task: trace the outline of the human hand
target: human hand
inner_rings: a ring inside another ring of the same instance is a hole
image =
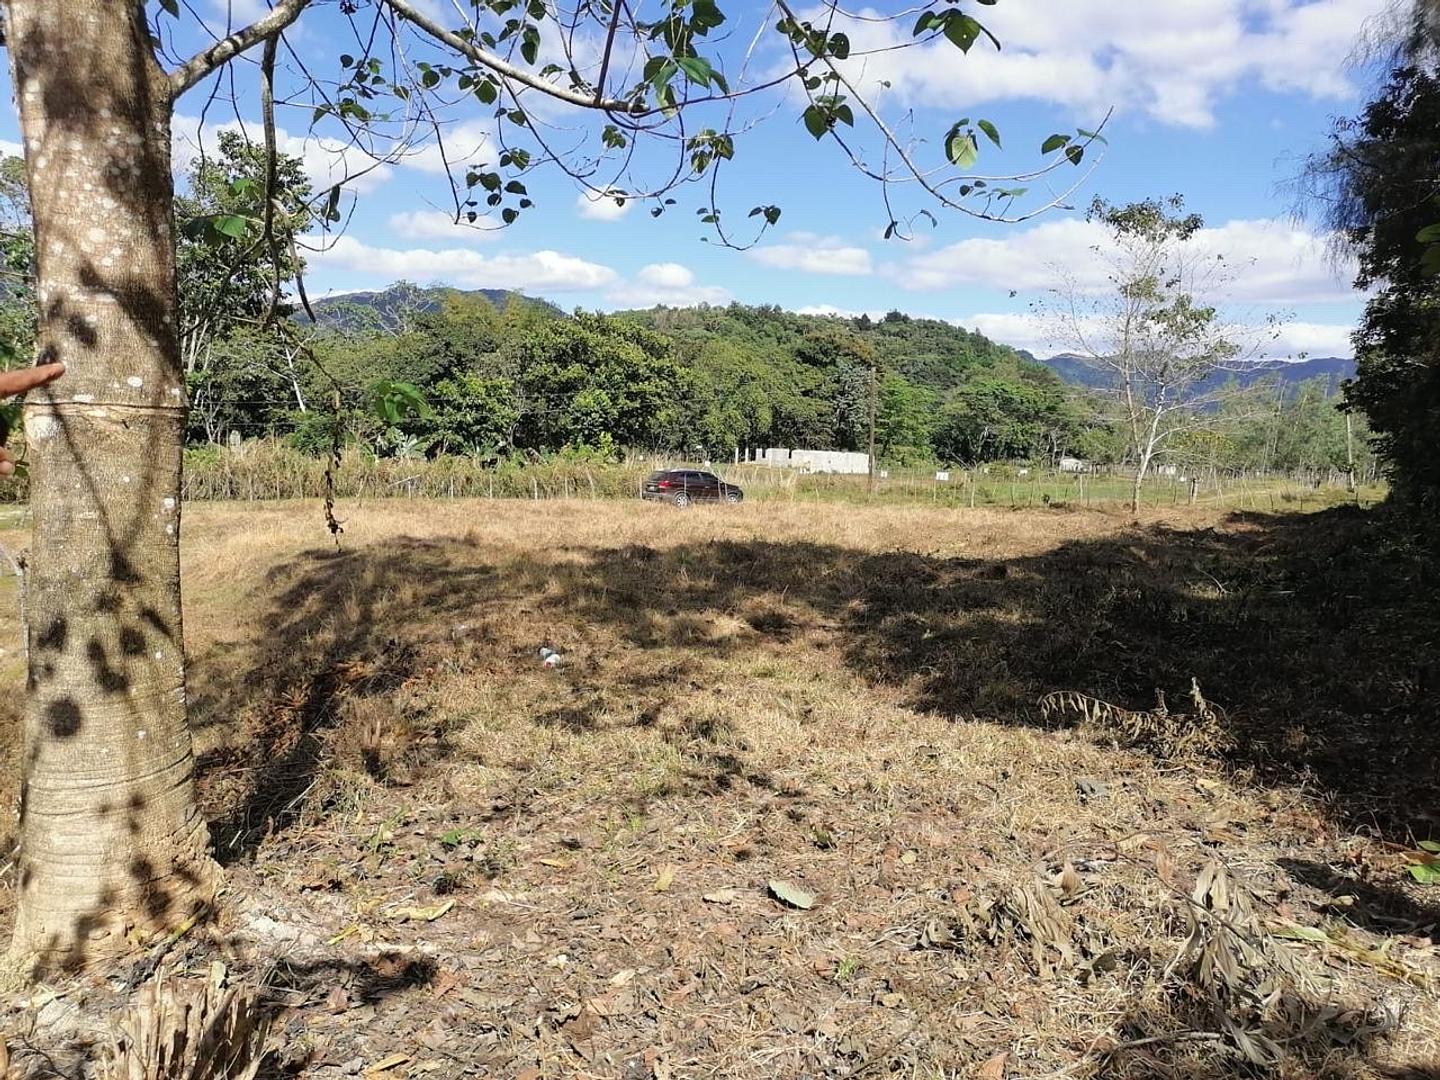
[[[0,372],[0,398],[6,398],[18,395],[52,382],[65,372],[65,367],[63,363],[56,362],[32,367]],[[0,445],[0,477],[8,477],[15,472],[15,459],[8,450]]]

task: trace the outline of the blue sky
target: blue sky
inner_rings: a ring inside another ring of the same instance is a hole
[[[1291,318],[1274,352],[1348,355],[1347,337],[1362,302],[1331,258],[1316,224],[1296,221],[1289,187],[1307,153],[1321,147],[1332,116],[1354,111],[1363,99],[1364,78],[1347,64],[1359,33],[1389,5],[1383,0],[1002,0],[995,7],[964,4],[1003,40],[1002,52],[978,43],[967,56],[945,43],[854,60],[847,70],[915,154],[936,165],[944,131],[961,116],[988,118],[1000,128],[1005,149],[985,146],[977,170],[1002,174],[1034,167],[1045,135],[1096,124],[1111,109],[1106,152],[1077,171],[1067,166],[1032,186],[1031,208],[1046,185],[1084,184],[1067,200],[1081,208],[1096,194],[1116,202],[1180,192],[1211,227],[1201,240],[1240,269],[1228,293],[1234,317],[1249,322],[1276,311]],[[609,309],[658,303],[775,303],[794,310],[848,313],[897,309],[956,321],[1018,346],[1047,350],[1029,306],[1061,272],[1083,283],[1096,276],[1095,231],[1075,212],[1057,208],[1023,224],[996,224],[935,207],[937,226],[920,219],[911,242],[882,240],[886,216],[879,185],[856,172],[832,143],[814,141],[800,124],[801,99],[779,91],[749,99],[738,118],[755,125],[738,138],[736,159],[723,173],[718,202],[738,231],[750,206],[775,203],[784,209],[780,224],[746,253],[705,242],[694,211],[709,202],[707,189],[687,185],[659,220],[639,201],[594,200],[553,166],[526,180],[537,205],[506,230],[456,227],[451,187],[434,143],[400,125],[372,148],[390,160],[378,166],[328,126],[309,132],[310,107],[295,58],[285,58],[291,107],[280,110],[284,149],[303,156],[318,185],[370,167],[346,188],[347,228],[309,257],[312,293],[381,287],[394,280],[517,289],[571,307]],[[217,127],[242,125],[257,135],[253,62],[237,65],[233,99],[228,79],[193,88],[176,107],[177,168],[214,140]],[[286,41],[309,70],[333,80],[341,52],[357,52],[351,27],[331,3],[307,12]],[[763,44],[742,73],[743,54],[758,20],[775,18],[764,4],[721,2],[737,32],[714,46],[733,85],[775,70],[780,53]],[[259,0],[192,0],[180,23],[158,14],[175,54],[186,54],[229,17],[237,26],[265,10]],[[470,99],[438,109],[448,154],[461,159],[495,159],[493,111]],[[594,146],[596,122],[530,95],[528,107],[556,146]],[[908,41],[913,14],[898,25],[858,19],[845,26],[857,51]],[[633,188],[663,171],[659,153],[647,152],[632,173],[595,173],[594,185]],[[452,27],[463,17],[451,0],[426,0],[416,5]],[[896,198],[912,211],[931,204],[896,188]],[[18,139],[13,111],[0,124],[0,138]],[[859,130],[856,140],[878,162],[878,142]],[[429,56],[422,44],[407,38],[411,59]],[[872,16],[899,9],[853,9]]]

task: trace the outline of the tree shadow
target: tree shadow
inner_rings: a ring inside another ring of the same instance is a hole
[[[305,552],[272,573],[270,609],[256,624],[265,628],[230,681],[196,678],[197,723],[229,723],[245,699],[271,701],[275,720],[244,755],[255,768],[246,796],[213,827],[222,856],[248,850],[263,829],[293,818],[316,774],[322,732],[337,721],[337,696],[386,695],[435,661],[434,644],[487,679],[515,660],[513,641],[465,634],[488,613],[521,611],[540,626],[563,622],[605,628],[633,649],[724,656],[813,633],[826,633],[857,676],[901,690],[908,706],[949,716],[1048,727],[1036,702],[1052,690],[1075,690],[1127,709],[1153,708],[1158,691],[1180,702],[1195,682],[1219,708],[1227,761],[1262,783],[1299,784],[1323,796],[1337,822],[1401,841],[1432,836],[1440,731],[1433,722],[1440,700],[1434,647],[1440,616],[1428,600],[1440,578],[1436,559],[1388,533],[1373,515],[1339,510],[1306,516],[1235,515],[1220,529],[1181,530],[1158,525],[1097,539],[1073,540],[1041,554],[1002,559],[871,552],[807,542],[723,541],[666,548],[579,547],[479,564],[471,540],[396,539],[347,553]],[[579,734],[595,728],[600,706],[582,695],[555,705],[539,722]],[[653,671],[620,681],[621,694],[685,693],[685,673]],[[222,749],[201,764],[213,772],[242,752]],[[724,619],[745,632],[714,636],[705,629]],[[641,708],[631,720],[642,727],[654,713]]]

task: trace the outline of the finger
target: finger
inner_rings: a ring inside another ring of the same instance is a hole
[[[65,364],[57,362],[4,372],[0,372],[0,397],[10,397],[47,384],[58,378],[65,370]]]
[[[8,455],[0,460],[0,476],[9,476],[13,474],[15,470],[15,465]]]

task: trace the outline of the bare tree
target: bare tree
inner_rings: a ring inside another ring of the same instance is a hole
[[[1088,218],[1105,226],[1106,241],[1094,247],[1094,257],[1104,268],[1103,285],[1090,274],[1082,280],[1073,273],[1036,304],[1050,341],[1104,374],[1102,389],[1116,400],[1135,469],[1130,505],[1138,514],[1143,483],[1157,457],[1178,434],[1216,423],[1215,407],[1235,389],[1226,375],[1256,368],[1265,342],[1275,338],[1280,317],[1269,315],[1260,327],[1226,320],[1220,308],[1239,269],[1197,242],[1204,219],[1184,212],[1179,196],[1164,200],[1148,200],[1117,207],[1096,199]]]

